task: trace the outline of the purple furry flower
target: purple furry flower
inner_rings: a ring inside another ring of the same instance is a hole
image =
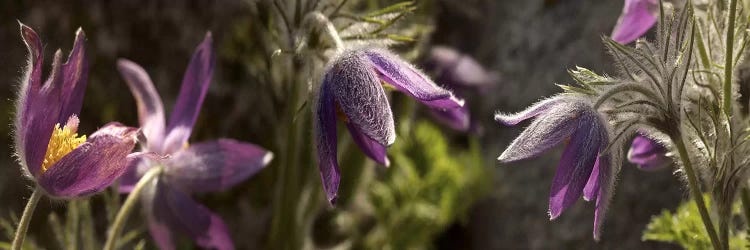
[[[58,50],[53,61],[51,74],[46,81],[42,83],[43,49],[41,40],[35,31],[24,24],[20,24],[21,35],[29,51],[28,67],[20,89],[15,121],[15,141],[17,154],[27,176],[33,179],[50,196],[61,198],[73,198],[94,194],[108,187],[124,173],[128,155],[135,146],[135,137],[137,129],[124,126],[118,123],[109,123],[88,137],[78,135],[78,115],[81,109],[88,76],[88,64],[85,51],[85,36],[82,30],[77,31],[73,48],[66,62],[62,63],[62,52]]]
[[[389,162],[386,153],[386,148],[394,142],[396,137],[393,117],[383,84],[387,84],[435,110],[465,112],[462,100],[457,99],[450,91],[440,88],[421,72],[385,49],[369,48],[357,48],[343,51],[329,63],[320,88],[315,108],[314,130],[316,141],[319,166],[325,192],[331,205],[336,203],[340,174],[337,159],[337,147],[336,120],[338,115],[344,121],[354,141],[365,154],[380,164],[388,166]]]
[[[179,232],[188,236],[203,248],[226,249],[234,248],[228,229],[222,219],[202,205],[190,198],[190,194],[225,190],[245,180],[256,173],[268,164],[273,157],[272,153],[255,145],[230,139],[222,139],[188,145],[188,140],[198,115],[209,86],[215,65],[215,56],[212,46],[212,36],[208,32],[204,40],[196,49],[185,73],[175,108],[167,124],[162,102],[151,80],[145,70],[133,62],[123,59],[118,61],[118,67],[137,102],[139,122],[146,140],[141,142],[142,153],[161,155],[165,160],[155,160],[147,158],[139,158],[130,162],[127,173],[121,179],[120,192],[129,193],[147,170],[161,164],[165,170],[144,191],[141,198],[148,216],[150,233],[161,249],[175,249],[172,233]]]
[[[552,220],[556,219],[566,209],[576,202],[581,196],[588,201],[596,199],[594,225],[594,238],[599,239],[601,227],[611,194],[614,173],[617,157],[613,157],[611,153],[604,151],[609,142],[609,129],[608,124],[592,106],[589,100],[573,96],[565,95],[560,95],[536,104],[517,114],[497,114],[494,119],[505,125],[514,125],[531,118],[535,118],[533,122],[511,143],[498,159],[503,163],[513,162],[536,157],[560,144],[567,144],[558,165],[556,174],[552,182],[549,206],[549,213]]]

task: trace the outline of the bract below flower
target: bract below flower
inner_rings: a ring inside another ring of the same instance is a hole
[[[73,48],[66,62],[62,63],[62,52],[58,50],[53,61],[51,76],[42,84],[43,50],[40,38],[34,30],[24,24],[20,24],[21,35],[29,51],[29,62],[20,90],[15,121],[15,141],[17,154],[27,176],[35,180],[40,187],[50,196],[61,198],[71,198],[90,195],[102,190],[110,185],[125,172],[126,158],[135,146],[136,129],[124,126],[118,123],[109,123],[88,137],[78,135],[78,114],[81,108],[88,75],[88,63],[85,52],[85,36],[82,30],[77,31]]]
[[[357,48],[343,51],[331,60],[325,72],[314,110],[314,130],[317,146],[318,162],[325,192],[331,205],[336,203],[340,174],[337,159],[337,130],[336,121],[338,117],[344,120],[353,140],[368,157],[383,165],[389,166],[385,148],[394,143],[396,137],[393,117],[383,84],[389,85],[433,109],[444,111],[454,111],[463,112],[463,101],[455,97],[451,92],[439,87],[420,71],[387,50],[374,48]]]
[[[536,104],[519,113],[510,115],[498,113],[495,117],[498,122],[507,125],[515,125],[529,118],[535,118],[533,122],[511,143],[498,159],[502,164],[536,157],[557,145],[567,142],[556,172],[551,188],[549,207],[550,218],[554,220],[582,196],[587,200],[596,200],[594,220],[594,238],[599,239],[601,227],[611,194],[615,171],[618,167],[617,155],[604,151],[608,144],[610,135],[608,124],[597,112],[589,101],[579,97],[564,95],[560,95]]]
[[[213,192],[225,190],[245,180],[259,171],[271,161],[274,154],[258,146],[230,139],[221,139],[193,144],[187,143],[211,81],[215,63],[215,56],[212,46],[212,37],[209,32],[203,41],[196,49],[185,73],[175,108],[167,124],[162,101],[146,71],[137,64],[124,59],[118,60],[118,67],[136,100],[140,125],[145,136],[140,153],[160,155],[166,159],[137,158],[131,161],[128,167],[128,171],[121,179],[120,192],[129,193],[141,177],[151,168],[162,165],[165,170],[140,194],[147,215],[150,233],[161,249],[175,249],[173,233],[178,232],[192,238],[200,247],[215,249],[234,249],[228,228],[222,219],[202,205],[190,198],[191,193]]]

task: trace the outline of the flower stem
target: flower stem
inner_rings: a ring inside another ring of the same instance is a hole
[[[41,188],[37,186],[30,197],[26,206],[23,213],[17,229],[15,235],[14,239],[12,243],[12,250],[19,250],[22,248],[25,237],[28,229],[29,223],[40,198],[43,196],[43,192]]]
[[[726,45],[725,66],[723,92],[723,105],[724,111],[727,116],[731,116],[732,92],[732,84],[733,62],[733,48],[735,28],[736,10],[737,0],[730,0],[729,12],[728,25],[727,23]]]
[[[163,167],[159,166],[153,167],[142,176],[130,193],[122,206],[119,210],[112,225],[109,230],[107,239],[103,249],[107,250],[111,250],[115,249],[117,240],[125,224],[125,222],[130,212],[137,202],[140,195],[143,190],[153,179],[161,174]]]
[[[703,197],[697,177],[690,161],[689,156],[684,143],[681,139],[677,138],[678,139],[673,138],[673,140],[677,149],[688,179],[689,188],[698,208],[700,215],[708,234],[714,249],[723,249],[718,237],[717,233],[712,222],[705,203]]]

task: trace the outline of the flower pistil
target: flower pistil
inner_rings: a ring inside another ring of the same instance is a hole
[[[86,136],[84,135],[78,136],[77,131],[79,121],[76,115],[72,115],[68,120],[65,125],[61,128],[59,123],[56,124],[53,130],[42,165],[41,172],[44,173],[52,166],[66,155],[85,142],[86,142]]]

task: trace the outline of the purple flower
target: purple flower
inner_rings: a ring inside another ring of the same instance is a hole
[[[494,118],[499,122],[506,125],[516,125],[522,121],[534,117],[536,118],[508,147],[498,159],[503,163],[513,162],[536,157],[559,144],[567,143],[559,163],[551,188],[549,207],[550,220],[556,219],[562,212],[573,204],[583,195],[585,201],[596,200],[594,222],[594,238],[598,240],[604,216],[611,194],[614,170],[617,169],[617,157],[608,152],[604,151],[609,142],[609,130],[607,122],[601,117],[588,100],[573,96],[565,95],[560,95],[536,104],[519,113],[510,115],[498,114]]]
[[[636,165],[643,170],[657,170],[669,165],[671,161],[666,155],[667,151],[662,145],[647,137],[642,134],[638,134],[633,140],[632,144],[627,156],[628,161]]]
[[[435,74],[435,81],[455,90],[485,90],[499,80],[499,76],[496,72],[488,71],[470,56],[459,52],[452,48],[441,46],[435,46],[430,51],[430,53],[424,65],[425,71]]]
[[[146,141],[141,143],[143,153],[149,153],[164,156],[166,160],[157,161],[149,158],[138,158],[129,164],[128,173],[121,178],[120,192],[129,192],[148,169],[162,164],[164,172],[148,186],[141,197],[148,216],[150,233],[161,249],[174,249],[172,232],[180,232],[190,237],[200,246],[205,248],[228,249],[234,248],[227,226],[218,216],[189,197],[191,193],[197,193],[223,191],[243,181],[256,173],[269,163],[272,158],[272,153],[255,145],[227,139],[191,144],[187,143],[209,86],[215,65],[215,56],[212,46],[212,36],[208,32],[203,42],[199,45],[194,53],[184,76],[179,96],[171,117],[167,124],[162,102],[150,78],[143,68],[132,62],[124,59],[118,60],[118,67],[136,100],[138,109],[139,121]]]
[[[442,46],[437,46],[432,48],[428,57],[424,64],[425,71],[432,73],[436,77],[435,81],[448,87],[459,93],[472,90],[482,92],[487,91],[490,86],[499,80],[497,72],[489,72],[470,56],[461,53],[451,48]],[[431,114],[439,121],[449,127],[455,130],[464,132],[472,130],[476,131],[480,130],[478,122],[471,121],[467,107],[443,111],[441,110],[431,110]]]
[[[621,16],[619,18],[611,36],[614,41],[625,44],[633,41],[644,35],[657,21],[657,13],[659,6],[658,0],[625,0],[625,2]]]
[[[396,137],[393,117],[388,100],[382,84],[387,84],[433,109],[446,111],[460,109],[463,105],[463,101],[456,98],[451,92],[439,87],[422,73],[387,50],[374,48],[359,48],[342,51],[328,66],[321,85],[315,109],[314,129],[318,154],[318,161],[324,189],[330,203],[335,205],[340,177],[337,159],[337,130],[336,121],[337,117],[341,118],[345,123],[354,141],[366,155],[381,164],[388,166],[389,162],[386,153],[386,148],[394,142]]]
[[[118,123],[109,123],[88,137],[78,135],[78,115],[81,109],[88,75],[88,63],[85,53],[85,36],[82,30],[77,31],[73,48],[66,62],[62,63],[62,53],[59,49],[54,55],[51,76],[42,84],[43,50],[40,38],[34,30],[24,24],[20,24],[21,35],[29,51],[28,65],[21,85],[15,120],[15,144],[17,155],[23,166],[25,174],[34,180],[50,196],[61,198],[72,198],[90,195],[99,192],[110,185],[125,172],[126,158],[135,146],[135,137],[137,129],[124,126]]]

